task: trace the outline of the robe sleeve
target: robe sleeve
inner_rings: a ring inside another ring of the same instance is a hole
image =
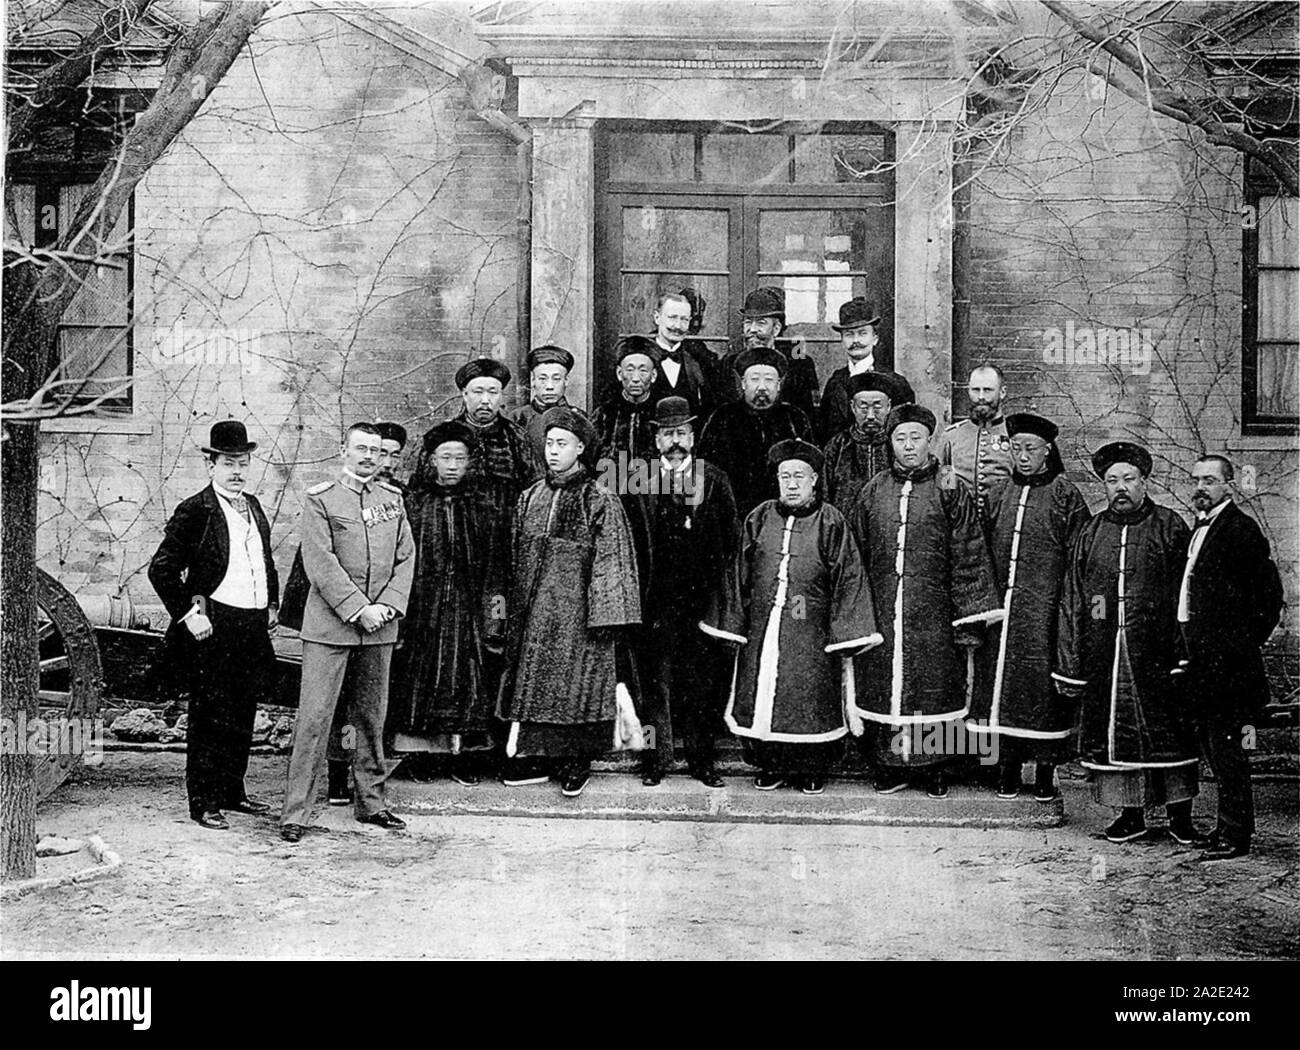
[[[1082,662],[1082,637],[1086,618],[1091,612],[1084,582],[1084,571],[1091,532],[1085,525],[1074,539],[1068,556],[1058,612],[1056,667],[1051,676],[1059,691],[1066,694],[1074,694],[1087,687],[1088,681],[1083,677]]]
[[[713,590],[707,615],[698,625],[702,631],[711,637],[738,644],[746,644],[748,640],[748,600],[750,569],[762,512],[756,508],[746,519],[741,529],[739,546],[723,570],[722,577]]]
[[[949,526],[949,553],[951,577],[952,621],[955,643],[961,645],[979,644],[983,638],[982,625],[1002,620],[1004,616],[993,569],[975,501],[966,491],[950,468],[941,472],[940,499],[947,514]]]
[[[595,547],[587,595],[588,609],[587,625],[589,629],[640,624],[641,618],[638,572],[631,531],[620,500],[602,488],[592,485],[589,506],[589,520]]]
[[[503,514],[484,514],[473,500],[466,503],[470,512],[469,521],[473,524],[469,542],[479,542],[481,537],[487,537],[482,568],[482,628],[485,641],[494,647],[500,645],[505,639],[509,604],[511,558],[513,553],[513,535],[515,527],[515,513]]]
[[[819,539],[822,558],[830,574],[828,590],[831,603],[829,634],[824,651],[844,656],[853,656],[883,642],[883,637],[877,629],[872,595],[856,540],[843,517],[828,506],[823,512]]]

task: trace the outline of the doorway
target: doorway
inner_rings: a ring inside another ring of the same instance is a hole
[[[873,299],[882,317],[877,367],[893,367],[893,135],[874,125],[783,126],[757,131],[735,126],[641,123],[612,124],[599,130],[596,147],[597,184],[595,396],[604,397],[613,385],[613,347],[620,336],[653,332],[653,313],[659,294],[692,286],[707,300],[701,338],[718,357],[740,341],[740,308],[746,293],[761,284],[782,287],[786,297],[786,338],[803,340],[823,382],[843,361],[838,335],[831,327],[843,302],[861,294]]]

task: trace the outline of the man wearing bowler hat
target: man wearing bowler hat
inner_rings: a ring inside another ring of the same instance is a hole
[[[172,616],[162,658],[189,677],[191,697],[188,714],[186,781],[191,817],[205,828],[227,829],[224,809],[261,816],[271,807],[246,796],[244,781],[258,700],[265,700],[274,680],[275,660],[269,634],[275,628],[279,597],[278,579],[271,551],[269,524],[257,498],[244,492],[250,473],[250,454],[258,445],[248,440],[244,423],[229,419],[213,425],[203,453],[208,459],[209,486],[177,505],[148,569],[149,580]]]
[[[786,367],[781,396],[783,400],[804,412],[810,420],[815,418],[815,401],[820,388],[815,363],[799,348],[779,338],[786,326],[785,295],[781,288],[763,285],[747,295],[741,310],[743,321],[743,347],[727,354],[723,361],[725,371],[740,371],[736,366],[741,355],[747,351],[763,348],[774,349],[786,358]]]
[[[734,361],[741,376],[743,400],[719,406],[704,426],[700,443],[700,455],[726,472],[736,499],[738,515],[742,518],[765,499],[777,498],[776,476],[767,463],[767,451],[778,441],[796,437],[810,442],[813,437],[813,425],[805,412],[781,399],[782,384],[789,372],[790,362],[781,351],[768,347],[758,347],[745,351]]]
[[[1198,754],[1192,717],[1175,690],[1182,651],[1177,615],[1190,531],[1176,511],[1154,504],[1146,489],[1153,462],[1148,451],[1135,443],[1118,440],[1099,449],[1091,459],[1094,471],[1105,483],[1108,506],[1085,524],[1072,551],[1060,605],[1056,669],[1052,675],[1063,698],[1083,700],[1080,740],[1081,762],[1091,775],[1095,799],[1120,811],[1104,833],[1111,842],[1126,842],[1147,836],[1143,807],[1164,804],[1170,837],[1187,846],[1197,839],[1190,812],[1198,784]]]
[[[830,325],[840,335],[846,363],[836,369],[827,380],[818,408],[817,422],[819,441],[826,442],[852,424],[854,420],[850,405],[851,393],[848,388],[849,379],[870,371],[883,369],[883,364],[876,359],[879,348],[879,326],[881,318],[873,302],[863,297],[856,297],[841,305],[839,312],[839,323]],[[908,385],[906,401],[915,401],[915,396]]]
[[[724,588],[739,543],[739,523],[730,485],[723,471],[694,455],[696,420],[684,398],[668,397],[658,401],[653,420],[658,457],[654,466],[655,482],[633,500],[628,518],[648,535],[645,553],[638,549],[643,625],[635,636],[641,683],[640,720],[655,727],[655,747],[642,752],[643,785],[657,786],[672,759],[675,739],[680,734],[690,774],[710,788],[723,786],[714,768],[715,737],[721,725],[720,695],[724,665],[730,666],[725,647],[701,633],[696,625],[706,616],[713,593]]]

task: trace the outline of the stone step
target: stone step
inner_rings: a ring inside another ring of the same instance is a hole
[[[1030,796],[1002,801],[985,789],[954,784],[947,799],[930,799],[923,790],[910,787],[893,795],[879,795],[861,781],[831,780],[822,795],[809,796],[788,787],[769,792],[754,789],[751,777],[729,776],[723,789],[710,789],[686,776],[669,776],[657,788],[644,788],[636,778],[619,773],[596,773],[578,798],[565,798],[556,783],[510,788],[490,779],[470,788],[445,779],[427,783],[390,779],[388,786],[389,805],[396,813],[446,816],[459,815],[577,819],[671,820],[737,823],[968,827],[973,828],[1046,828],[1060,826],[1065,819],[1063,802],[1039,803]]]

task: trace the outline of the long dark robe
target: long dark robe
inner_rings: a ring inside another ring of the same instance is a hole
[[[1175,511],[1155,505],[1148,497],[1138,509],[1123,515],[1107,508],[1083,527],[1071,556],[1060,609],[1057,664],[1053,677],[1068,688],[1082,691],[1081,751],[1085,767],[1105,772],[1175,768],[1197,763],[1194,729],[1171,676],[1178,667],[1183,649],[1176,619],[1179,590],[1191,531]]]
[[[630,402],[620,391],[593,410],[591,418],[601,441],[601,456],[617,463],[621,452],[629,459],[655,460],[659,454],[654,440],[655,429],[651,421],[654,417],[656,402],[652,396],[639,403]]]
[[[970,712],[964,645],[982,641],[985,625],[1003,617],[993,571],[974,502],[950,470],[941,471],[933,456],[926,465],[910,472],[895,465],[874,477],[862,490],[850,520],[864,556],[884,643],[855,660],[856,711],[864,720],[888,727],[917,727],[961,720]],[[883,763],[919,765],[948,758],[944,752],[888,747],[881,745],[875,757]],[[919,730],[902,735],[911,741]]]
[[[388,722],[388,733],[430,738],[451,736],[464,738],[453,742],[429,740],[433,750],[490,747],[495,697],[486,667],[489,646],[500,646],[504,640],[508,567],[497,556],[509,547],[509,519],[483,517],[470,480],[454,486],[428,485],[411,502],[409,514],[417,551],[414,581],[401,635],[405,672],[403,684],[393,695]]]
[[[757,410],[742,402],[721,405],[713,414],[702,431],[699,446],[699,455],[723,470],[728,476],[736,501],[738,513],[742,518],[764,500],[777,498],[778,492],[775,468],[768,463],[767,454],[773,444],[789,438],[813,439],[813,430],[807,414],[792,405],[779,400],[768,409]]]
[[[616,702],[616,629],[641,622],[637,566],[629,528],[619,499],[591,478],[591,470],[581,464],[569,475],[558,478],[549,474],[520,495],[515,515],[512,597],[509,606],[509,636],[498,709],[501,720],[520,724],[511,728],[512,754],[587,757],[612,747]]]
[[[707,616],[715,593],[727,587],[739,545],[740,526],[730,485],[723,471],[695,457],[685,472],[688,487],[675,486],[662,469],[654,492],[638,496],[631,507],[624,501],[633,533],[644,530],[645,551],[637,544],[642,594],[643,627],[635,633],[635,650],[641,690],[637,710],[642,722],[655,726],[655,747],[660,765],[668,765],[676,743],[685,742],[688,761],[705,763],[711,760],[712,738],[721,727],[723,676],[731,671],[730,647],[700,631],[697,624]]]
[[[1025,748],[1041,761],[1057,761],[1065,756],[1065,743],[1075,730],[1078,706],[1056,695],[1051,680],[1057,649],[1057,618],[1070,551],[1091,514],[1076,486],[1058,469],[1028,476],[1014,472],[1010,480],[994,489],[986,506],[986,521],[996,577],[1003,599],[1005,619],[991,628],[987,643],[977,651],[977,681],[968,730],[1026,741]]]
[[[883,433],[873,435],[855,424],[838,433],[827,442],[824,449],[826,459],[823,471],[826,499],[847,515],[851,512],[862,489],[871,478],[881,471],[888,469],[892,458],[888,435]]]
[[[732,733],[745,738],[799,744],[817,744],[842,739],[848,732],[844,711],[843,677],[850,657],[867,646],[880,645],[873,605],[856,543],[841,512],[816,498],[808,507],[790,508],[776,500],[762,502],[745,520],[735,571],[736,590],[720,590],[715,608],[699,627],[712,636],[739,644],[725,719]]]

